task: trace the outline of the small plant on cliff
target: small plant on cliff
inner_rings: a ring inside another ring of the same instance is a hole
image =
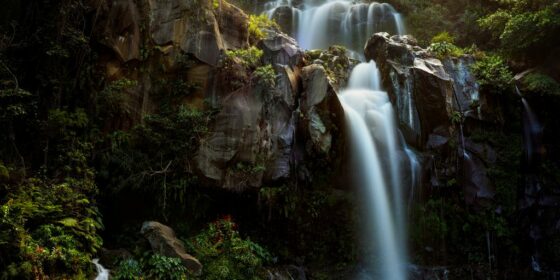
[[[464,53],[462,49],[454,45],[455,39],[447,32],[442,32],[432,38],[431,44],[428,49],[431,52],[439,58],[442,59],[449,56],[456,57],[462,56]]]
[[[241,49],[226,51],[227,58],[231,60],[235,59],[239,59],[240,63],[244,66],[250,68],[255,68],[260,64],[260,59],[263,55],[263,51],[253,46],[247,49]]]
[[[487,55],[482,58],[472,65],[472,70],[475,75],[478,79],[479,84],[484,87],[488,88],[495,92],[502,92],[507,91],[510,87],[510,83],[513,77],[513,75],[509,68],[501,56],[495,55]]]
[[[274,69],[271,64],[266,65],[258,67],[253,73],[254,77],[257,79],[259,84],[266,87],[271,88],[275,86],[276,82],[276,73]]]
[[[265,34],[264,30],[267,29],[273,28],[274,29],[279,29],[279,27],[277,23],[273,20],[270,19],[264,14],[260,15],[250,15],[249,20],[249,25],[248,29],[249,33],[250,36],[258,41],[264,38]]]

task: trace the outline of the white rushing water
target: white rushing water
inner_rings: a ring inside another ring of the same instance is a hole
[[[99,263],[99,259],[94,259],[91,261],[95,264],[97,272],[97,276],[96,276],[95,280],[108,280],[109,278],[109,270],[105,268]]]
[[[372,268],[379,279],[398,280],[406,279],[406,224],[403,209],[401,175],[401,153],[406,154],[403,148],[399,146],[398,135],[393,108],[386,92],[381,91],[379,73],[374,61],[357,65],[352,72],[348,88],[339,95],[346,114],[346,119],[350,133],[354,174],[354,179],[362,187],[366,197],[368,225],[370,229],[366,232],[372,234],[369,241],[375,250],[376,266]]]
[[[362,3],[358,1],[342,0],[306,0],[295,2],[291,0],[275,0],[265,4],[264,13],[284,24],[284,28],[292,37],[296,38],[302,48],[307,49],[325,49],[332,45],[342,45],[352,50],[360,50],[371,35],[376,32],[384,31],[401,35],[405,32],[404,25],[401,15],[389,4],[376,2]]]

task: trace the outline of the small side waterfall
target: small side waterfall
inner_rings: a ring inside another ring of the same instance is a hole
[[[99,263],[99,259],[94,259],[91,261],[95,264],[97,272],[97,276],[96,276],[95,280],[108,280],[109,278],[109,270],[105,268]]]
[[[332,45],[342,45],[352,50],[359,50],[370,36],[376,32],[385,31],[395,34],[404,34],[405,30],[401,15],[390,4],[373,2],[369,3],[363,3],[346,0],[323,1],[305,0],[295,3],[291,0],[275,0],[265,4],[264,12],[268,17],[278,19],[278,22],[291,26],[283,26],[286,31],[291,30],[291,36],[296,38],[302,48],[307,49],[325,49]]]
[[[523,123],[525,148],[527,164],[531,167],[534,165],[535,158],[535,154],[540,148],[540,139],[542,132],[542,127],[537,118],[535,114],[527,101],[522,95],[518,87],[516,85],[515,88],[516,92],[521,99],[524,108],[523,119]]]
[[[367,206],[368,232],[372,237],[369,241],[375,250],[375,257],[377,261],[372,271],[381,279],[392,279],[399,280],[406,279],[406,231],[405,214],[403,210],[401,172],[401,155],[407,153],[399,146],[398,135],[393,108],[386,92],[381,91],[378,70],[374,61],[357,65],[352,72],[348,88],[340,94],[340,99],[344,108],[349,129],[352,148],[353,167],[356,172],[353,176],[363,189]]]

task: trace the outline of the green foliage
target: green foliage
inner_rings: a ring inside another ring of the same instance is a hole
[[[454,57],[459,57],[463,55],[464,55],[464,53],[462,49],[450,43],[446,42],[437,42],[431,44],[428,49],[431,52],[436,56],[441,59],[442,59],[449,56]]]
[[[146,274],[148,279],[165,280],[186,280],[188,271],[179,258],[173,258],[160,255],[156,254],[152,254],[149,258],[146,264]]]
[[[504,7],[480,19],[479,22],[480,26],[491,32],[494,36],[498,37],[502,47],[511,57],[538,57],[549,52],[551,48],[557,45],[559,41],[557,35],[560,31],[560,3],[552,0],[545,0],[533,1],[524,0],[520,1],[502,1]],[[539,50],[546,50],[545,53],[540,53]]]
[[[142,279],[143,274],[141,264],[137,261],[133,259],[126,259],[121,261],[118,265],[111,273],[112,279],[119,280],[137,280]]]
[[[257,79],[259,84],[265,87],[269,88],[273,88],[276,84],[276,72],[272,65],[268,63],[268,65],[257,67],[253,73],[254,77]]]
[[[210,280],[233,279],[265,279],[263,267],[270,260],[271,256],[264,248],[248,239],[242,239],[237,229],[236,224],[232,222],[230,218],[226,217],[211,224],[199,234],[189,239],[186,243],[189,252],[193,252],[194,256],[204,264],[202,275],[198,278]]]
[[[249,47],[251,48],[246,49],[242,49],[230,50],[226,51],[226,56],[230,59],[237,58],[243,66],[252,69],[256,68],[260,64],[260,60],[263,54],[263,51],[253,46]]]
[[[448,56],[459,57],[463,55],[464,53],[462,49],[454,45],[455,38],[447,32],[442,32],[434,36],[431,40],[431,44],[428,49],[428,50],[434,54],[439,58],[442,59]]]
[[[100,122],[101,121],[107,120],[113,120],[120,117],[128,117],[131,113],[126,105],[126,101],[127,91],[133,87],[137,86],[137,81],[126,79],[121,79],[110,82],[98,95],[97,98],[98,114],[101,118]]]
[[[472,70],[478,81],[480,85],[489,89],[492,91],[499,93],[509,90],[513,76],[507,65],[501,56],[497,55],[487,55],[472,65]]]
[[[543,94],[560,94],[560,84],[553,79],[549,76],[541,73],[530,73],[523,79],[524,89],[531,92]]]
[[[268,18],[264,13],[260,15],[249,15],[249,25],[248,27],[249,35],[257,41],[263,39],[265,36],[265,29],[279,29],[278,25],[275,21]]]
[[[437,43],[445,43],[454,44],[455,42],[455,38],[446,31],[444,31],[434,36],[431,40],[431,42],[432,44]]]
[[[200,141],[208,130],[208,124],[211,119],[212,111],[200,111],[183,106],[180,106],[174,110],[164,111],[159,114],[146,116],[143,124],[139,124],[128,132],[117,131],[107,136],[103,145],[109,148],[101,155],[99,167],[99,180],[110,187],[109,193],[134,190],[144,193],[155,199],[159,207],[157,212],[165,218],[168,210],[167,205],[173,203],[178,203],[173,211],[179,211],[180,207],[185,207],[185,201],[189,195],[189,189],[198,182],[193,170],[190,156],[195,154],[199,146]]]
[[[450,120],[452,124],[457,125],[462,123],[463,121],[463,115],[458,111],[453,111],[451,115],[450,116]]]
[[[80,186],[69,183],[54,184],[37,179],[31,179],[20,185],[11,186],[7,197],[0,203],[0,257],[8,265],[1,277],[25,276],[27,278],[41,278],[47,275],[77,275],[89,270],[91,258],[101,246],[102,241],[97,232],[102,228],[101,218],[97,209],[84,193]]]
[[[139,262],[133,259],[125,259],[120,262],[116,268],[112,270],[111,276],[112,279],[121,280],[138,280],[145,279],[168,280],[181,280],[192,279],[188,277],[189,273],[187,269],[179,258],[174,258],[161,255],[158,254],[146,253],[141,262]]]

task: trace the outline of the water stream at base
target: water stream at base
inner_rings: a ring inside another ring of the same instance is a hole
[[[350,77],[349,87],[341,92],[339,96],[346,114],[346,119],[349,129],[352,148],[351,154],[353,167],[355,171],[353,179],[362,187],[367,205],[366,214],[370,244],[375,250],[375,257],[376,261],[372,270],[379,279],[400,280],[406,279],[406,229],[401,177],[402,154],[406,155],[406,151],[399,144],[398,137],[399,133],[395,124],[395,116],[392,105],[386,92],[381,91],[379,73],[374,61],[366,63],[361,63],[354,68]]]
[[[99,259],[94,259],[91,261],[95,264],[97,273],[95,280],[108,280],[109,278],[109,270],[105,268],[99,263]]]

